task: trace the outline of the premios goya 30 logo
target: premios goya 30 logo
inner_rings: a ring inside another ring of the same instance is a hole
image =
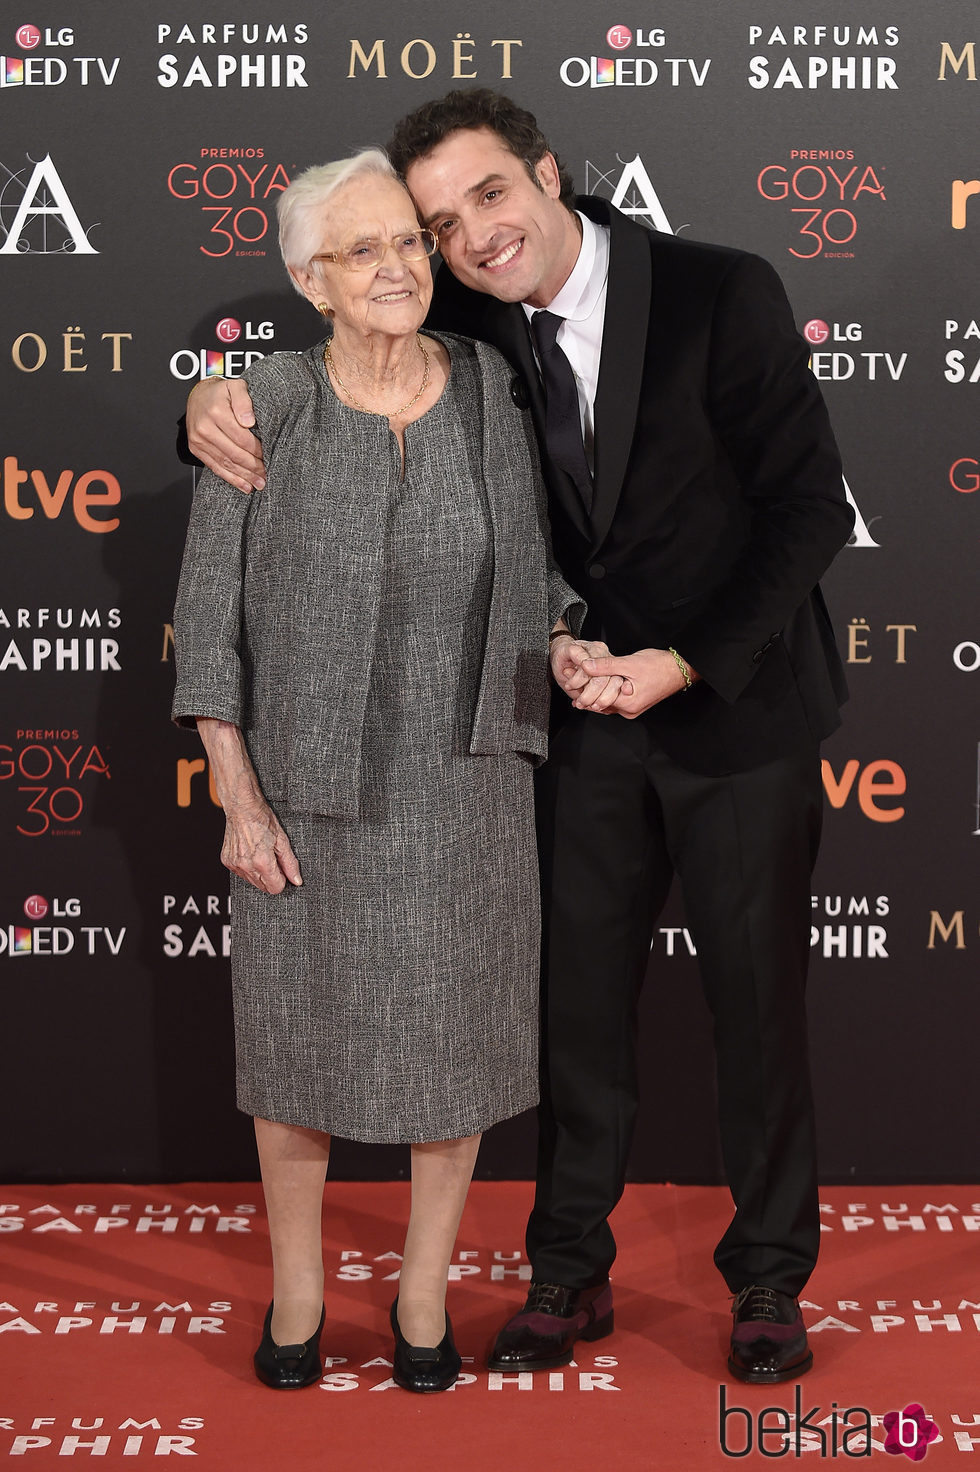
[[[167,190],[174,199],[186,202],[199,211],[207,227],[205,241],[199,245],[199,252],[213,259],[225,257],[263,257],[267,254],[266,243],[278,196],[292,181],[285,163],[266,161],[264,147],[224,148],[201,147],[196,162],[187,161],[174,164],[167,174]]]
[[[861,160],[852,149],[839,148],[813,149],[791,149],[786,163],[766,163],[757,174],[756,189],[763,200],[782,207],[791,218],[793,235],[787,251],[797,259],[850,259],[854,257],[860,218],[871,209],[876,210],[887,201],[883,180],[884,166]]]
[[[0,794],[5,794],[14,811],[14,830],[24,837],[81,837],[86,805],[111,777],[109,765],[98,745],[81,737],[77,728],[17,729],[13,742],[0,742]]]

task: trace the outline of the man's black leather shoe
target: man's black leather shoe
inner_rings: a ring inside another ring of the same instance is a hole
[[[743,1383],[773,1384],[802,1376],[812,1367],[813,1358],[797,1299],[780,1291],[758,1285],[744,1287],[735,1297],[732,1309],[734,1319],[727,1369]]]
[[[572,1289],[556,1284],[533,1282],[523,1309],[509,1320],[497,1337],[488,1361],[490,1371],[546,1370],[560,1367],[571,1361],[575,1340],[595,1341],[611,1333],[614,1326],[611,1285],[608,1280],[599,1285],[583,1289]]]
[[[272,1338],[271,1325],[273,1306],[271,1302],[264,1321],[262,1340],[253,1359],[256,1376],[266,1385],[276,1389],[288,1390],[306,1387],[319,1380],[323,1372],[320,1344],[325,1318],[325,1309],[321,1309],[319,1325],[315,1333],[304,1343],[278,1346]]]
[[[447,1390],[456,1382],[461,1366],[461,1359],[455,1347],[450,1319],[446,1313],[446,1332],[439,1345],[431,1348],[414,1346],[408,1343],[401,1331],[397,1315],[397,1296],[390,1309],[390,1320],[395,1342],[392,1377],[401,1388],[418,1393],[429,1393]]]

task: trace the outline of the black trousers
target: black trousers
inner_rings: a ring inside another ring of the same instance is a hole
[[[736,1212],[713,1257],[731,1292],[757,1282],[796,1296],[813,1270],[819,1239],[815,1146],[804,993],[809,950],[811,873],[819,842],[823,802],[816,748],[734,775],[713,778],[686,771],[664,754],[643,722],[573,711],[553,737],[550,760],[538,775],[539,842],[544,902],[542,1080],[537,1187],[526,1243],[535,1278],[577,1288],[604,1280],[617,1251],[607,1218],[622,1195],[637,1105],[637,1004],[656,922],[677,872],[714,1029],[722,1150]]]

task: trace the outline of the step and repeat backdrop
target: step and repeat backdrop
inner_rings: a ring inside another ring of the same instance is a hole
[[[474,3],[187,6],[26,2],[0,22],[0,359],[3,374],[0,626],[0,935],[1,1171],[11,1179],[242,1178],[256,1171],[249,1125],[234,1109],[226,877],[217,859],[223,826],[198,738],[170,727],[173,597],[194,477],[174,456],[174,423],[194,382],[319,338],[319,318],[289,289],[276,249],[275,200],[297,171],[385,139],[401,113],[454,86],[492,85],[532,108],[583,192],[604,196],[650,228],[759,251],[779,268],[835,423],[857,518],[854,537],[824,581],[852,686],[844,727],[825,747],[826,832],[813,888],[811,1014],[824,1178],[836,1182],[976,1180],[980,809],[980,613],[976,577],[980,532],[980,14],[968,0],[689,4]],[[644,1103],[632,1168],[636,1179],[719,1180],[709,1024],[683,911],[673,902],[655,937],[643,1006]],[[534,1121],[528,1116],[497,1129],[483,1145],[483,1174],[522,1177],[533,1170]],[[349,1145],[336,1151],[339,1172],[368,1178],[405,1171],[402,1151]]]

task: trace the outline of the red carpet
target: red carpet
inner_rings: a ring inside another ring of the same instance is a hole
[[[465,1375],[449,1394],[416,1398],[390,1385],[387,1309],[395,1293],[408,1186],[346,1183],[326,1187],[327,1369],[322,1386],[291,1394],[270,1392],[252,1379],[250,1359],[269,1294],[266,1236],[257,1185],[3,1187],[0,1292],[0,1453],[25,1459],[16,1466],[63,1466],[66,1456],[126,1468],[164,1456],[195,1456],[201,1469],[359,1472],[366,1468],[604,1472],[800,1463],[868,1464],[864,1438],[844,1431],[871,1418],[871,1457],[883,1458],[885,1413],[919,1403],[940,1431],[923,1458],[928,1469],[980,1464],[980,1187],[844,1188],[825,1190],[823,1255],[805,1300],[816,1365],[799,1383],[801,1429],[773,1415],[759,1456],[759,1414],[765,1406],[797,1412],[795,1384],[768,1389],[738,1385],[723,1373],[729,1304],[710,1252],[729,1215],[728,1194],[720,1189],[632,1186],[617,1214],[616,1333],[584,1349],[573,1368],[523,1379],[488,1375],[482,1357],[496,1327],[519,1300],[522,1228],[532,1193],[526,1184],[478,1183],[473,1187],[459,1242],[450,1302]],[[727,1397],[726,1452],[719,1438],[720,1387]],[[881,1462],[900,1469],[912,1461],[899,1454]]]

